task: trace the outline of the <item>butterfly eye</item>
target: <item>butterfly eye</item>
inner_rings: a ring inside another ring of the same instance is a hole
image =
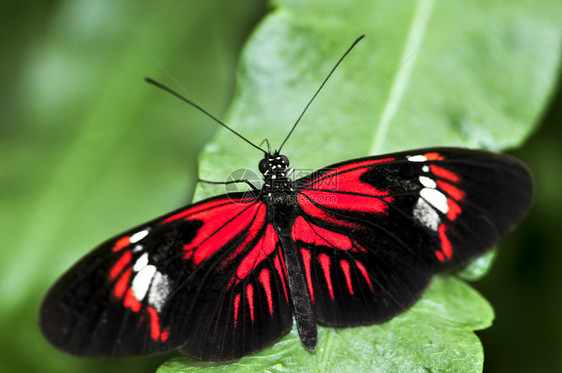
[[[262,174],[266,172],[269,167],[269,160],[267,159],[262,159],[259,164],[258,168],[259,170]]]
[[[289,166],[289,162],[288,158],[284,155],[280,155],[280,157],[285,166]]]

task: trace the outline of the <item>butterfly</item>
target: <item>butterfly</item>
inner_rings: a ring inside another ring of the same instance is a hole
[[[307,176],[293,180],[289,160],[281,151],[289,135],[277,151],[264,150],[250,142],[197,105],[158,83],[148,80],[199,109],[264,153],[258,166],[264,185],[259,189],[246,180],[250,190],[219,195],[184,207],[120,234],[104,242],[79,261],[58,280],[46,295],[40,310],[40,323],[43,334],[56,347],[74,355],[92,357],[113,357],[159,353],[175,350],[202,360],[227,360],[236,359],[272,344],[290,331],[294,319],[303,345],[312,350],[317,346],[317,324],[345,327],[382,323],[410,308],[420,297],[434,275],[463,265],[491,248],[519,222],[531,203],[533,188],[530,171],[515,158],[486,151],[457,148],[427,148],[349,160],[320,169]],[[359,38],[340,59],[320,88],[357,42]]]

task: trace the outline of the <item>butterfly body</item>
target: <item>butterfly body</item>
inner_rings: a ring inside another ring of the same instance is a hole
[[[270,221],[283,248],[282,252],[288,289],[290,293],[294,316],[301,339],[304,345],[311,349],[315,349],[317,342],[317,320],[313,304],[309,295],[305,278],[305,272],[302,261],[298,258],[298,253],[291,236],[291,230],[297,217],[297,212],[294,207],[297,202],[297,194],[294,181],[289,177],[289,162],[288,158],[275,152],[274,154],[267,154],[258,167],[263,176],[263,187],[260,193],[267,212],[267,221]]]
[[[489,249],[519,221],[530,204],[532,193],[532,179],[526,167],[512,158],[488,152],[455,148],[431,148],[351,160],[323,168],[305,177],[293,181],[287,157],[275,153],[266,155],[258,167],[263,176],[263,188],[219,196],[190,205],[123,233],[103,243],[69,270],[52,288],[43,303],[40,314],[43,333],[58,348],[79,356],[126,356],[177,350],[200,359],[227,360],[238,358],[273,343],[290,330],[294,318],[303,344],[313,350],[317,343],[317,323],[338,327],[365,325],[383,322],[410,308],[421,295],[434,274],[462,265]]]

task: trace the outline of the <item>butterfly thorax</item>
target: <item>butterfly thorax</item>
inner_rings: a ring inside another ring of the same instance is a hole
[[[288,170],[289,162],[286,156],[277,154],[269,154],[259,163],[259,171],[263,174],[264,180],[262,191],[262,195],[268,204],[279,205],[281,204],[286,205],[293,203],[294,195],[293,180],[288,177]]]

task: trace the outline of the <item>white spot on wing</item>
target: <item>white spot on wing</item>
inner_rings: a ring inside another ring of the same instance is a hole
[[[140,231],[132,235],[131,235],[129,240],[131,244],[133,244],[139,241],[148,235],[149,232],[148,229],[146,229],[141,231]]]
[[[169,281],[167,276],[163,275],[159,272],[156,272],[152,282],[148,296],[148,300],[151,305],[159,312],[160,312],[165,303],[166,299],[169,295],[170,291]]]
[[[138,272],[142,270],[148,263],[148,253],[144,253],[135,263],[133,267],[133,271]]]
[[[425,165],[422,167],[422,171],[425,172],[429,172],[429,168],[430,170],[429,166]]]
[[[421,155],[417,155],[413,156],[409,156],[407,157],[408,161],[415,162],[423,162],[427,161],[427,158],[425,156]]]
[[[437,231],[440,223],[440,219],[438,214],[433,207],[430,206],[423,198],[419,198],[416,205],[414,209],[413,215],[415,219],[423,225],[435,231]]]
[[[424,176],[420,176],[419,179],[420,182],[424,187],[431,188],[435,189],[437,185],[435,181],[432,179],[428,177]]]
[[[420,192],[421,197],[434,207],[439,210],[445,215],[448,211],[448,207],[447,198],[444,194],[439,191],[435,189],[427,188],[423,188]]]
[[[148,290],[152,280],[156,272],[156,267],[152,265],[146,265],[141,271],[137,273],[133,280],[132,285],[132,289],[134,294],[136,298],[139,302],[143,300]]]

